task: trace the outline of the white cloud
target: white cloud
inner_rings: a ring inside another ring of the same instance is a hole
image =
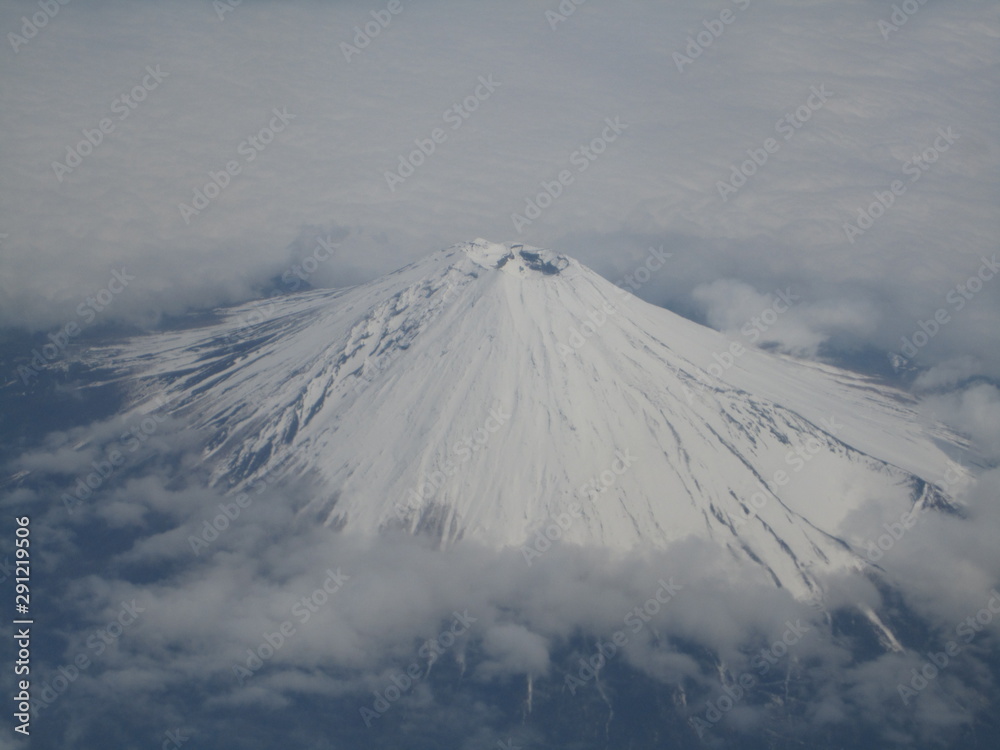
[[[982,362],[974,356],[969,355],[945,361],[920,373],[914,382],[914,388],[919,391],[929,391],[952,388],[964,381],[975,376],[985,374]]]
[[[770,346],[798,356],[814,357],[822,344],[835,334],[850,334],[856,337],[868,336],[876,327],[878,311],[867,301],[824,299],[813,301],[806,299],[806,288],[789,285],[764,293],[738,279],[718,279],[698,286],[691,291],[691,296],[704,312],[708,325],[732,335],[743,343]]]
[[[933,418],[950,425],[971,437],[986,457],[994,461],[1000,459],[1000,389],[988,383],[978,383],[967,388],[940,395],[927,397],[922,403],[924,410]]]
[[[181,715],[204,730],[223,713],[252,706],[294,708],[305,698],[336,701],[338,715],[351,716],[415,664],[416,683],[399,701],[407,718],[439,716],[447,701],[427,675],[467,668],[478,685],[524,685],[527,675],[557,686],[571,668],[619,631],[627,635],[627,647],[613,657],[659,685],[684,684],[692,697],[718,695],[719,673],[695,655],[703,648],[734,674],[759,672],[750,659],[779,639],[789,623],[801,622],[809,628],[787,666],[807,663],[818,694],[803,707],[827,717],[882,719],[873,697],[887,698],[918,655],[887,655],[855,664],[847,649],[828,633],[823,612],[799,603],[756,570],[738,567],[713,544],[686,539],[667,550],[623,555],[556,545],[528,568],[519,549],[492,551],[464,542],[445,550],[404,533],[370,540],[348,538],[298,513],[309,497],[290,485],[256,497],[196,555],[189,542],[233,498],[204,485],[209,469],[192,461],[200,452],[180,430],[162,434],[167,446],[101,489],[72,516],[58,504],[39,504],[32,513],[33,534],[46,542],[45,570],[60,581],[59,605],[65,642],[55,661],[64,664],[80,652],[94,657],[94,665],[56,705],[80,722],[89,704],[129,698],[131,716]],[[995,478],[988,474],[964,501],[973,520],[929,514],[878,562],[911,608],[945,629],[981,606],[997,564]],[[828,609],[867,605],[890,613],[894,606],[865,575],[825,581]],[[96,656],[86,640],[133,598],[143,610],[137,622],[106,652]],[[927,693],[920,705],[944,713],[926,716],[911,729],[925,730],[963,718],[936,693]],[[664,579],[681,587],[653,617],[626,619],[662,588]],[[123,523],[129,530],[118,549],[87,548],[91,533],[116,534]],[[764,718],[751,701],[732,716],[732,725],[750,731]],[[986,690],[968,679],[968,663],[948,677],[957,691]],[[182,696],[200,696],[211,711],[184,713]],[[346,579],[331,595],[316,598],[333,571]],[[467,632],[452,626],[459,614],[473,619]],[[54,454],[61,452],[65,436],[49,441]],[[440,652],[422,650],[430,639],[441,645]],[[170,470],[180,460],[186,471]]]
[[[919,18],[884,40],[877,24],[889,9],[861,2],[792,3],[754,2],[682,73],[671,60],[719,9],[713,4],[588,3],[553,32],[537,4],[513,2],[487,9],[437,2],[408,7],[349,64],[339,49],[369,17],[364,9],[341,3],[243,3],[222,19],[205,3],[174,3],[166,8],[113,2],[67,8],[15,55],[2,85],[6,101],[0,122],[12,145],[0,186],[4,263],[0,275],[0,316],[6,323],[48,332],[80,319],[76,308],[104,287],[112,270],[124,267],[137,278],[97,319],[148,323],[161,314],[245,298],[296,262],[313,229],[341,231],[340,250],[312,279],[317,284],[355,283],[459,240],[482,235],[500,240],[516,235],[509,216],[564,168],[576,179],[522,236],[534,245],[553,245],[606,269],[641,236],[685,244],[690,255],[645,292],[683,309],[694,286],[720,278],[738,279],[760,290],[821,279],[808,298],[814,319],[785,324],[784,342],[807,353],[836,326],[881,349],[892,349],[941,303],[939,296],[991,254],[997,232],[994,130],[997,108],[989,83],[990,36],[960,30],[996,26],[998,9],[988,4],[921,7]],[[157,64],[168,75],[61,184],[51,167],[128,92]],[[938,129],[949,127],[960,136],[863,236],[849,243],[842,226],[896,179],[910,180],[906,163],[933,144]],[[985,292],[924,353],[927,365],[995,339],[996,292]],[[448,136],[404,184],[390,191],[383,176],[438,126]],[[781,146],[727,202],[718,196],[717,183],[771,137]],[[234,159],[242,169],[188,226],[177,208]],[[619,117],[629,128],[581,173],[570,159],[600,132],[605,117]],[[454,131],[444,113],[474,93],[479,75],[492,75],[501,85]],[[807,102],[818,85],[833,93],[786,141],[777,123]],[[240,145],[271,122],[276,107],[296,117],[261,150]],[[31,3],[18,3],[1,18],[12,30]],[[570,241],[589,235],[608,240],[593,252]],[[996,373],[1000,360],[989,353],[983,363]]]

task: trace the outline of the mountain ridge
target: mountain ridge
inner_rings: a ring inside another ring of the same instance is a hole
[[[896,512],[918,506],[949,507],[949,499],[935,481],[952,464],[941,446],[959,448],[958,441],[943,428],[921,423],[903,394],[851,373],[747,348],[724,369],[717,362],[733,345],[724,335],[639,300],[564,254],[520,244],[478,240],[445,249],[372,282],[343,290],[307,292],[276,300],[272,317],[231,333],[239,308],[215,326],[145,337],[99,353],[135,386],[136,401],[163,390],[177,409],[213,435],[203,455],[214,464],[213,481],[239,488],[272,471],[308,482],[313,499],[298,514],[349,533],[376,534],[393,527],[429,534],[445,546],[467,538],[495,546],[521,546],[572,503],[580,504],[580,518],[563,533],[564,541],[626,550],[646,545],[664,547],[692,535],[708,539],[801,596],[816,596],[822,574],[865,567],[849,521],[866,503],[879,502]],[[607,477],[599,493],[580,492],[595,477]],[[622,451],[634,458],[621,473],[612,470]]]

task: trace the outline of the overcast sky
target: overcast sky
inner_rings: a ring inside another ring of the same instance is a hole
[[[970,434],[985,465],[1000,458],[1000,288],[993,267],[1000,227],[998,47],[1000,5],[986,0],[915,3],[914,14],[894,17],[889,0],[733,0],[651,3],[646,0],[589,0],[562,17],[557,0],[445,1],[354,2],[71,1],[49,18],[37,2],[0,0],[0,327],[48,335],[73,322],[88,331],[110,322],[154,328],[163,316],[250,299],[287,282],[313,257],[310,285],[335,287],[363,282],[451,244],[478,237],[538,245],[574,256],[614,281],[632,273],[655,247],[673,255],[636,293],[722,330],[738,331],[784,289],[801,297],[760,342],[797,355],[863,363],[859,353],[903,353],[922,372],[913,384],[927,412]],[[155,583],[99,572],[67,582],[65,594],[97,626],[114,617],[120,601],[144,596],[161,604],[78,689],[96,707],[123,693],[159,722],[158,686],[215,697],[214,712],[198,721],[224,723],[235,705],[279,704],[297,691],[326,697],[383,686],[389,672],[413,656],[400,619],[425,638],[436,633],[442,612],[469,607],[479,614],[488,662],[476,679],[546,671],[550,646],[582,625],[605,632],[669,570],[703,584],[690,605],[667,616],[674,631],[734,653],[740,633],[798,613],[794,602],[748,583],[741,596],[718,599],[714,583],[732,577],[698,546],[607,570],[601,558],[554,557],[547,576],[527,575],[519,557],[496,564],[463,550],[446,559],[409,542],[370,550],[287,528],[295,499],[262,508],[208,560],[193,560],[184,540],[221,498],[175,473],[196,465],[191,440],[167,422],[144,469],[71,520],[52,509],[44,520],[52,570],[80,564],[93,552],[71,532],[106,526],[135,535],[114,564],[170,571]],[[949,518],[928,520],[886,566],[913,594],[911,606],[946,623],[971,610],[1000,565],[995,549],[997,469],[967,499],[980,528]],[[228,673],[247,643],[282,620],[291,592],[312,590],[329,560],[355,577],[322,633],[301,637],[272,672],[237,690]],[[112,420],[56,434],[17,462],[41,472],[83,471],[124,428]],[[913,663],[892,655],[870,667],[836,674],[845,695],[825,716],[867,715]],[[658,661],[644,639],[629,660],[664,679],[697,672],[690,663]],[[58,484],[5,500],[41,509]],[[878,601],[872,586],[846,583],[842,601]],[[815,642],[806,653],[831,665],[844,664],[837,648]],[[930,724],[956,722],[952,707],[928,701]],[[310,673],[314,664],[349,666],[349,678]],[[69,658],[88,631],[64,632]],[[88,712],[74,711],[71,721],[82,733]],[[523,608],[517,625],[504,618],[514,605]],[[203,603],[203,617],[189,617],[191,602]],[[185,721],[178,698],[169,721]]]
[[[993,2],[927,3],[896,29],[891,4],[866,1],[586,2],[561,21],[557,3],[401,3],[385,28],[364,47],[355,47],[355,26],[375,28],[383,6],[354,2],[244,2],[229,9],[209,2],[70,2],[29,40],[21,18],[39,8],[32,2],[0,2],[0,28],[9,36],[1,56],[2,127],[0,321],[45,332],[70,322],[154,321],[159,314],[243,299],[314,251],[318,238],[330,236],[340,247],[308,280],[319,287],[353,284],[465,239],[520,240],[572,254],[611,278],[632,269],[651,245],[674,251],[671,265],[639,291],[642,296],[721,325],[744,320],[748,296],[793,284],[804,299],[771,335],[806,353],[833,335],[835,343],[895,349],[945,302],[946,295],[995,253],[998,232],[996,47],[1000,9]],[[998,291],[988,284],[918,355],[919,365],[975,352],[996,375]],[[92,321],[76,312],[122,268],[135,279]],[[565,169],[573,180],[529,225],[511,219]],[[905,191],[862,235],[845,229],[896,179]],[[181,206],[232,161],[239,170],[200,213],[183,215]],[[418,145],[435,148],[402,182],[386,179]],[[718,188],[754,154],[764,163],[734,191]],[[288,114],[268,144],[247,141],[272,123],[275,108]],[[66,171],[85,130],[101,143]],[[698,287],[720,279],[730,286],[697,295]]]

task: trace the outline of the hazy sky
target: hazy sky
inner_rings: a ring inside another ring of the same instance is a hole
[[[242,298],[313,251],[322,236],[339,243],[336,254],[309,277],[313,285],[344,285],[375,276],[446,245],[480,236],[497,241],[519,239],[577,256],[611,278],[634,268],[651,245],[674,251],[672,263],[639,291],[642,296],[721,324],[746,320],[747,294],[694,293],[701,286],[721,279],[740,292],[764,294],[793,283],[804,299],[770,335],[806,352],[825,339],[894,350],[945,302],[945,295],[995,253],[998,230],[996,47],[1000,9],[992,2],[928,3],[894,30],[891,3],[734,0],[695,3],[585,2],[562,21],[557,2],[400,3],[395,14],[361,2],[246,2],[233,7],[207,2],[72,2],[28,40],[21,17],[39,10],[34,2],[0,2],[0,29],[11,34],[1,55],[2,130],[0,320],[46,332],[80,319],[77,310],[122,268],[135,278],[94,321],[150,321],[160,314]],[[995,325],[1000,294],[989,284],[920,354],[920,364],[975,352],[997,373]],[[573,181],[529,224],[511,219],[565,169]],[[893,205],[861,235],[847,229],[874,200],[875,190],[890,197]],[[212,178],[227,184],[197,215],[179,208]],[[400,181],[385,178],[419,146],[431,152]],[[389,24],[364,46],[354,27],[380,28],[378,14]],[[82,139],[84,154],[70,172],[67,161]],[[905,193],[890,195],[894,179]]]

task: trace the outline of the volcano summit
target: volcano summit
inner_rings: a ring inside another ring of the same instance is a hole
[[[743,347],[719,333],[634,297],[568,256],[537,248],[478,240],[451,247],[372,282],[346,289],[310,291],[275,299],[264,316],[249,305],[220,311],[221,320],[206,327],[143,337],[97,353],[133,382],[135,404],[164,396],[194,426],[213,436],[204,448],[216,483],[240,488],[273,473],[307,482],[312,499],[298,514],[353,534],[376,534],[394,527],[431,535],[443,546],[467,538],[492,546],[531,547],[560,518],[558,537],[568,543],[621,549],[663,548],[688,537],[706,539],[798,597],[818,594],[817,574],[861,567],[862,542],[848,533],[850,516],[872,501],[893,516],[916,509],[949,509],[950,501],[938,484],[962,443],[942,427],[920,421],[907,395],[850,372]]]

